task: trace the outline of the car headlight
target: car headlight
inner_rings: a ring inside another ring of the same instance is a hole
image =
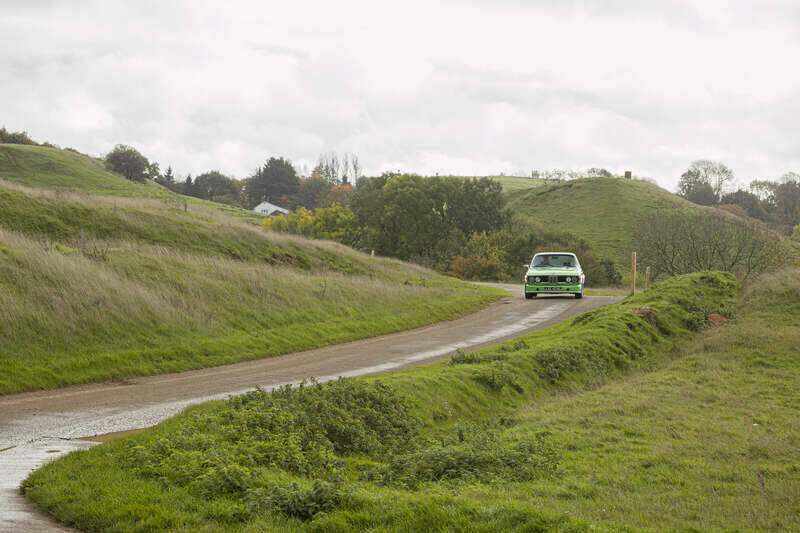
[[[535,277],[535,282],[538,283],[542,280],[541,279],[540,277]]]
[[[568,284],[569,283],[573,281],[573,278],[569,276],[567,276],[565,280]]]

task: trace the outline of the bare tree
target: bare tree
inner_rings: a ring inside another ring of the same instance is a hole
[[[342,159],[342,169],[340,178],[341,184],[345,185],[349,183],[349,179],[351,175],[351,164],[350,155],[347,153],[345,153]]]
[[[671,276],[705,270],[719,270],[730,271],[743,280],[759,272],[777,267],[787,260],[787,252],[779,237],[760,224],[708,211],[693,213],[679,211],[656,213],[639,222],[634,238],[634,243],[643,261],[652,267],[656,276]]]
[[[681,176],[678,186],[678,195],[693,201],[697,198],[705,200],[695,203],[700,203],[704,205],[709,205],[718,203],[723,193],[734,180],[734,174],[732,170],[722,163],[706,160],[695,160]]]
[[[324,178],[329,181],[335,184],[340,184],[340,171],[341,165],[338,156],[332,152],[331,153],[320,156],[318,166],[320,169]]]
[[[362,176],[362,170],[358,156],[355,154],[351,154],[351,166],[353,178],[353,183],[356,187],[358,184],[358,182]]]
[[[781,176],[778,180],[781,183],[796,183],[796,184],[800,183],[800,173],[794,172],[795,171],[790,171]]]
[[[340,158],[336,153],[333,152],[320,156],[318,163],[313,172],[318,172],[327,180],[337,185],[350,183],[357,184],[357,182],[362,176],[363,169],[360,164],[358,156],[354,154],[345,153]]]

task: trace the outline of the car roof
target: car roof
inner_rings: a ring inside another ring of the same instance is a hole
[[[577,256],[573,253],[569,252],[559,252],[555,251],[553,252],[540,252],[535,254],[534,257],[541,255],[569,255],[575,257]]]

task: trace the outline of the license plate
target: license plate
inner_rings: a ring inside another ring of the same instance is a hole
[[[551,291],[558,291],[563,290],[559,287],[541,287],[536,290]]]

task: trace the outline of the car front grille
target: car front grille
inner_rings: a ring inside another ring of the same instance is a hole
[[[567,283],[566,278],[570,277],[572,281],[568,282],[571,284],[578,283],[576,275],[566,276],[567,275],[559,276],[554,275],[552,276],[542,276],[538,283],[542,283],[559,284]],[[535,283],[535,276],[527,276],[525,280],[529,283]]]

